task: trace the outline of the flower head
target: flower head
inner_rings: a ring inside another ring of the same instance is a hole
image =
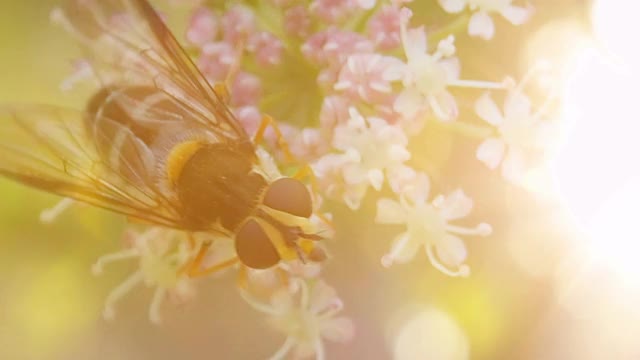
[[[496,127],[498,135],[487,139],[477,148],[476,157],[493,170],[502,164],[502,173],[505,179],[517,183],[521,181],[526,169],[528,153],[542,150],[547,142],[546,138],[549,133],[549,125],[541,119],[538,113],[534,113],[531,108],[531,103],[527,96],[517,90],[508,93],[504,102],[503,112],[500,110],[490,95],[486,93],[476,101],[475,108],[476,112],[484,121]]]
[[[161,322],[160,307],[166,297],[181,301],[185,301],[193,297],[195,289],[193,281],[182,271],[192,258],[197,247],[190,244],[185,232],[157,227],[153,227],[141,233],[132,230],[128,231],[126,239],[130,244],[125,250],[100,257],[92,267],[92,272],[97,275],[101,274],[105,265],[121,260],[132,259],[137,259],[139,263],[139,268],[110,293],[105,301],[104,318],[111,319],[116,315],[114,306],[119,300],[136,286],[142,284],[155,289],[153,297],[149,310],[149,317],[152,322],[157,323]],[[234,256],[234,251],[228,239],[216,239],[215,244],[208,254],[205,263],[218,262]]]
[[[426,109],[430,109],[437,118],[446,121],[456,119],[458,111],[455,99],[447,90],[447,86],[459,78],[460,67],[457,58],[453,57],[455,51],[453,34],[439,43],[436,51],[432,54],[427,53],[427,38],[424,28],[408,29],[406,20],[401,27],[402,43],[407,60],[405,73],[403,81],[404,89],[398,96],[393,108],[407,118],[412,118]]]
[[[386,178],[393,182],[397,173],[405,167],[403,163],[410,159],[410,154],[406,148],[408,140],[401,128],[391,125],[381,118],[373,117],[364,117],[354,108],[349,109],[350,119],[345,123],[335,127],[333,142],[333,147],[343,153],[326,155],[315,164],[319,177],[339,173],[344,186],[343,197],[348,206],[355,209],[359,207],[361,199],[370,185],[377,190],[381,189]],[[334,172],[329,170],[334,168]]]
[[[287,337],[284,343],[271,359],[282,359],[289,354],[296,358],[305,358],[315,354],[316,359],[325,359],[324,340],[339,342],[347,342],[354,336],[354,327],[352,321],[346,317],[336,316],[343,310],[343,304],[333,288],[327,285],[322,279],[308,281],[296,280],[295,286],[282,289],[273,295],[270,304],[266,304],[259,302],[246,292],[242,293],[250,305],[269,316],[269,323],[278,331],[284,333]]]
[[[378,200],[376,222],[384,224],[406,224],[406,231],[396,237],[389,253],[382,258],[383,266],[389,266],[397,262],[402,263],[410,261],[415,255],[420,247],[424,247],[432,265],[444,273],[453,276],[467,276],[469,272],[468,266],[464,264],[466,257],[466,249],[462,239],[457,235],[475,235],[486,236],[491,233],[491,227],[484,222],[473,228],[468,228],[451,224],[452,221],[465,217],[470,213],[472,206],[472,201],[459,189],[445,196],[439,195],[429,202],[429,180],[425,174],[417,174],[413,186],[405,186],[403,191],[398,200],[383,198]]]

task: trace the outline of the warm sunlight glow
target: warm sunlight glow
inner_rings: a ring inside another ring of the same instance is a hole
[[[640,238],[637,225],[640,214],[640,122],[638,118],[638,87],[640,76],[637,66],[638,53],[632,51],[634,38],[640,29],[638,21],[629,17],[637,16],[637,12],[629,9],[633,2],[607,0],[596,2],[593,9],[595,36],[601,46],[584,49],[577,56],[565,88],[565,117],[570,122],[569,136],[555,162],[555,169],[561,193],[578,221],[591,239],[588,243],[588,251],[593,261],[607,266],[617,274],[632,280],[640,279],[640,264],[635,260],[640,250]]]

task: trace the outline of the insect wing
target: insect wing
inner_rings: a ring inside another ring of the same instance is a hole
[[[180,111],[170,114],[163,110],[145,104],[139,99],[131,98],[121,95],[121,106],[132,108],[145,107],[145,114],[139,114],[155,121],[194,121],[204,126],[217,137],[217,142],[233,141],[251,144],[250,140],[245,131],[222,100],[213,89],[166,26],[158,14],[146,0],[70,0],[63,9],[58,9],[51,15],[79,40],[85,51],[94,73],[103,87],[116,85],[120,87],[133,86],[152,86],[166,94]]]
[[[180,227],[179,209],[155,187],[152,181],[153,156],[146,146],[133,135],[129,129],[114,121],[110,122],[113,132],[118,133],[123,142],[127,142],[130,155],[125,157],[115,151],[108,159],[99,154],[96,144],[102,139],[92,139],[88,136],[84,120],[85,113],[46,105],[29,105],[25,106],[0,106],[0,174],[30,186],[72,198],[124,214],[137,219],[165,226]],[[114,163],[118,163],[118,169],[113,168]]]

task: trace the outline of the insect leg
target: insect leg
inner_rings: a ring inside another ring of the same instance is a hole
[[[214,91],[222,101],[226,104],[230,104],[231,99],[231,95],[229,90],[232,86],[237,74],[240,70],[241,62],[244,49],[245,48],[243,39],[241,40],[236,47],[236,61],[231,64],[228,72],[225,78],[224,82],[216,83],[213,87]]]
[[[267,115],[264,115],[261,122],[259,127],[255,135],[253,141],[255,145],[263,141],[265,132],[268,127],[272,128],[276,135],[277,144],[281,149],[286,157],[288,162],[294,163],[298,162],[294,155],[290,151],[288,144],[285,140],[283,135],[276,122],[273,118]]]
[[[211,240],[202,244],[195,258],[184,267],[181,271],[182,273],[184,271],[190,277],[199,277],[208,275],[221,270],[225,269],[234,265],[239,261],[237,257],[234,257],[217,264],[208,267],[202,268],[202,264],[204,260],[205,256],[209,249],[212,244]]]

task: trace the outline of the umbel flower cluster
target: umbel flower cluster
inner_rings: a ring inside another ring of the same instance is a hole
[[[428,171],[414,163],[422,155],[409,150],[411,144],[422,141],[431,121],[454,130],[470,124],[486,123],[474,156],[490,169],[499,169],[505,180],[519,185],[532,159],[545,149],[551,122],[545,118],[548,102],[535,110],[525,91],[528,82],[541,68],[532,69],[520,82],[503,78],[492,81],[460,78],[463,61],[456,54],[456,35],[470,36],[481,42],[493,38],[495,18],[502,17],[515,26],[525,23],[534,10],[527,4],[515,5],[513,0],[439,0],[445,14],[439,23],[420,24],[413,12],[416,7],[410,0],[268,0],[264,1],[208,2],[188,1],[192,8],[184,43],[202,73],[213,84],[227,84],[230,93],[229,106],[250,135],[256,132],[264,113],[275,118],[293,156],[314,170],[313,190],[319,215],[314,219],[328,237],[333,231],[326,205],[345,206],[357,213],[367,196],[376,200],[376,224],[395,224],[400,231],[374,266],[389,267],[411,261],[429,261],[435,270],[451,276],[469,276],[465,238],[490,236],[492,229],[486,222],[467,227],[459,222],[471,213],[474,201],[453,183],[451,192],[434,193]],[[336,291],[322,278],[322,263],[305,263],[294,259],[267,270],[253,270],[236,263],[225,271],[236,273],[238,291],[250,306],[267,316],[274,329],[283,333],[284,343],[272,358],[325,356],[324,341],[346,342],[354,336],[354,323],[342,314],[344,305]],[[100,258],[92,270],[98,275],[108,263],[126,259],[137,260],[140,267],[108,296],[104,316],[116,317],[116,302],[139,283],[156,289],[148,312],[152,321],[161,322],[161,303],[166,299],[185,301],[195,295],[195,282],[181,270],[195,254],[193,243],[207,241],[208,234],[194,234],[156,227],[127,231],[127,249]],[[204,260],[205,264],[223,263],[234,256],[233,239],[217,239]],[[63,83],[63,89],[71,89],[76,81],[92,77],[89,63],[80,60],[75,73]],[[265,147],[278,165],[284,157],[274,132],[267,132]],[[474,116],[460,116],[459,102],[474,103]],[[452,89],[464,87],[474,98],[457,98]],[[342,261],[327,241],[327,251],[335,261]],[[465,24],[451,29],[448,24],[461,22]],[[495,102],[496,98],[505,99],[501,107]],[[59,12],[53,18],[64,23]],[[175,0],[183,6],[188,2]]]

